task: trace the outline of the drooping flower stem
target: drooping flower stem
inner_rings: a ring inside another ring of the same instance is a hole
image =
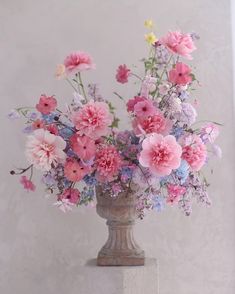
[[[74,86],[72,82],[67,78],[66,79],[66,80],[73,89],[77,92],[79,91],[74,87]]]
[[[78,76],[79,80],[83,95],[86,101],[87,103],[88,101],[85,91],[81,76],[81,74],[79,71]]]

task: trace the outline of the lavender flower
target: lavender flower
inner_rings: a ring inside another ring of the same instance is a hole
[[[194,107],[189,103],[182,103],[181,105],[182,109],[181,112],[175,114],[175,118],[180,121],[180,122],[188,125],[188,126],[192,125],[195,121],[197,116],[197,113]]]
[[[8,119],[12,120],[16,120],[20,118],[20,114],[19,113],[16,109],[12,109],[8,114],[8,116],[7,114]]]

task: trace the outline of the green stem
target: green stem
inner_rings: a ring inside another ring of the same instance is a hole
[[[74,86],[72,82],[67,78],[66,79],[66,80],[73,89],[77,92],[78,92],[76,88]]]
[[[81,74],[79,71],[78,76],[79,80],[83,95],[86,101],[87,103],[88,101],[85,91],[81,76]]]

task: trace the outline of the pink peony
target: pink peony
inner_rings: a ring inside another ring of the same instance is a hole
[[[86,136],[81,136],[77,134],[74,134],[70,139],[71,145],[74,152],[83,160],[89,160],[93,157],[94,157],[96,150],[96,146],[95,141],[90,138]]]
[[[40,129],[44,129],[45,128],[45,124],[43,120],[38,119],[36,120],[32,123],[32,128],[33,130]]]
[[[36,188],[32,181],[25,176],[23,176],[20,178],[20,182],[23,186],[25,190],[26,189],[28,191],[35,191]]]
[[[95,69],[95,64],[94,64],[90,55],[84,52],[74,52],[67,56],[64,61],[64,65],[67,72],[68,73],[80,72],[86,70]]]
[[[191,82],[192,80],[191,73],[191,69],[185,64],[181,62],[178,62],[172,70],[170,70],[169,75],[169,81],[173,84],[181,85],[185,85]]]
[[[213,123],[208,123],[202,127],[200,132],[200,136],[203,141],[203,142],[208,143],[206,142],[213,143],[215,141],[219,134],[219,130],[218,126]]]
[[[51,169],[52,165],[55,166],[59,163],[63,163],[67,155],[62,151],[66,148],[66,143],[60,136],[56,136],[52,134],[48,131],[43,129],[39,129],[35,130],[33,134],[28,136],[28,140],[26,146],[26,156],[30,163],[32,163],[35,167],[39,169],[48,171]]]
[[[83,106],[78,112],[74,112],[72,119],[74,124],[77,129],[79,134],[88,136],[94,139],[98,139],[99,137],[107,135],[109,131],[109,126],[112,122],[112,116],[109,111],[108,105],[106,103],[102,102],[98,102],[90,101],[90,102]]]
[[[166,118],[165,118],[163,114],[159,111],[154,114],[154,115],[147,117],[137,117],[133,120],[132,124],[134,132],[136,135],[140,135],[146,133],[146,134],[157,133],[165,135],[169,133],[172,126],[172,121]]]
[[[129,70],[125,64],[124,65],[120,65],[117,70],[116,77],[116,79],[118,82],[123,84],[128,82],[128,78],[130,74],[130,68]]]
[[[39,102],[36,106],[36,109],[41,113],[45,115],[49,114],[55,110],[57,106],[57,100],[52,96],[41,95]]]
[[[153,134],[143,140],[142,147],[143,149],[140,154],[139,161],[142,166],[148,168],[154,174],[161,176],[169,175],[173,169],[177,169],[180,165],[181,161],[182,148],[176,141],[175,137],[171,135],[164,137],[159,134]]]
[[[128,100],[127,105],[126,103],[127,109],[127,111],[130,112],[134,112],[134,108],[137,103],[140,102],[146,101],[146,98],[141,96],[136,96],[133,98]]]
[[[186,188],[183,186],[176,185],[172,184],[168,184],[167,189],[168,192],[167,203],[177,203],[179,200],[180,196],[181,196],[186,193]]]
[[[134,112],[137,117],[145,117],[153,115],[156,113],[156,108],[154,106],[152,101],[148,99],[143,100],[145,101],[141,101],[135,104],[134,108]]]
[[[78,204],[78,203],[80,199],[80,193],[78,189],[70,188],[65,190],[64,191],[60,196],[59,194],[58,200],[67,199],[70,203],[77,204]]]
[[[165,37],[161,38],[160,42],[166,46],[171,52],[178,54],[188,59],[192,59],[191,55],[190,55],[196,48],[190,34],[184,34],[178,31],[174,31],[176,32],[168,32],[168,33]]]
[[[67,179],[73,182],[77,182],[83,179],[85,175],[87,175],[88,174],[90,170],[88,167],[84,166],[80,163],[74,159],[71,159],[67,160],[64,166],[64,174]]]
[[[187,138],[183,141],[185,141],[183,148],[182,158],[186,160],[192,169],[192,170],[199,171],[204,164],[205,164],[207,156],[207,152],[206,147],[203,143],[201,139],[201,138],[196,135],[192,136],[190,136],[187,140]]]
[[[115,147],[110,145],[111,146],[106,146],[101,149],[97,152],[95,161],[96,169],[97,169],[96,176],[99,180],[103,182],[108,181],[112,181],[115,175],[116,176],[117,175],[120,169],[122,164],[122,160],[120,155],[116,148]]]

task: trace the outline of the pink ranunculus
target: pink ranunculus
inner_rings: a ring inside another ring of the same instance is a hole
[[[108,134],[109,130],[109,126],[111,125],[112,121],[112,115],[110,114],[108,105],[104,102],[90,101],[90,102],[83,106],[78,112],[74,112],[72,116],[72,120],[79,134],[88,136],[94,139],[98,139],[100,137]]]
[[[130,112],[134,112],[134,108],[137,103],[140,102],[146,101],[146,98],[142,96],[136,96],[133,98],[129,99],[126,105],[127,107],[127,111]]]
[[[186,193],[186,188],[183,186],[181,186],[173,184],[168,184],[167,189],[168,192],[167,203],[172,203],[170,204],[177,203],[178,203],[180,196],[181,196]]]
[[[122,160],[120,155],[118,151],[115,147],[115,146],[108,145],[103,147],[96,153],[95,163],[96,169],[96,176],[98,180],[103,182],[108,181],[112,181],[113,179],[118,173],[122,165]]]
[[[169,81],[173,84],[181,85],[185,85],[191,82],[192,80],[191,73],[191,69],[185,64],[181,62],[178,62],[172,70],[170,70],[169,75]]]
[[[32,163],[36,168],[47,171],[51,169],[52,165],[55,166],[59,163],[63,163],[66,157],[66,155],[63,150],[65,149],[66,143],[60,136],[56,136],[52,134],[48,131],[43,129],[35,130],[33,134],[28,136],[28,140],[26,144],[26,156],[30,163]]]
[[[40,100],[39,98],[39,103],[36,105],[36,109],[40,112],[45,115],[49,114],[55,110],[57,106],[57,100],[52,96],[41,95]]]
[[[32,128],[33,130],[40,129],[44,129],[45,128],[45,124],[43,120],[39,119],[35,120],[32,124]]]
[[[171,135],[165,136],[165,137],[159,134],[153,134],[143,140],[142,147],[143,148],[140,154],[139,161],[142,166],[148,168],[154,174],[161,176],[165,176],[170,174],[173,169],[177,169],[180,165],[181,161],[182,148],[176,141],[175,137]]]
[[[58,127],[54,124],[50,124],[46,126],[46,130],[48,130],[51,134],[58,135],[59,133]]]
[[[88,174],[90,170],[88,167],[83,165],[76,160],[74,159],[71,159],[67,160],[64,166],[64,174],[67,179],[73,182],[77,182],[83,179],[84,177],[84,176]]]
[[[74,204],[78,204],[78,203],[80,199],[80,191],[77,189],[71,188],[67,188],[69,189],[64,190],[64,192],[58,196],[58,200],[67,199],[68,199],[69,202]]]
[[[207,150],[200,137],[196,135],[191,135],[188,139],[182,140],[186,143],[183,145],[183,149],[182,158],[186,160],[190,166],[192,170],[199,171],[204,164],[205,164],[207,157]]]
[[[64,61],[64,65],[67,73],[69,74],[70,73],[81,72],[86,70],[95,69],[95,64],[94,64],[90,55],[84,52],[74,52],[67,56]]]
[[[147,117],[137,117],[133,120],[132,125],[134,132],[136,135],[140,135],[145,133],[147,134],[156,133],[164,135],[170,134],[169,133],[172,127],[172,121],[169,119],[165,118],[163,114],[159,111],[154,114],[154,115]]]
[[[145,117],[153,115],[156,113],[156,109],[151,100],[147,99],[146,99],[143,101],[137,102],[134,107],[134,112],[137,117]]]
[[[208,123],[202,127],[200,131],[200,136],[203,141],[203,142],[208,143],[214,143],[219,134],[219,130],[218,126],[213,123]]]
[[[35,191],[36,188],[32,181],[25,176],[23,176],[20,178],[20,182],[23,186],[25,190],[30,191]]]
[[[120,65],[117,70],[116,77],[116,79],[118,82],[123,84],[128,82],[128,78],[130,74],[131,70],[130,72],[130,68],[129,70],[125,64],[124,65]]]
[[[190,34],[184,34],[178,31],[174,31],[176,32],[168,32],[166,36],[160,39],[160,42],[163,44],[172,52],[182,56],[188,59],[192,59],[191,54],[196,48]]]
[[[91,159],[95,155],[96,151],[96,146],[95,141],[90,138],[86,136],[81,136],[77,134],[74,134],[70,139],[72,149],[81,159],[86,161]]]

